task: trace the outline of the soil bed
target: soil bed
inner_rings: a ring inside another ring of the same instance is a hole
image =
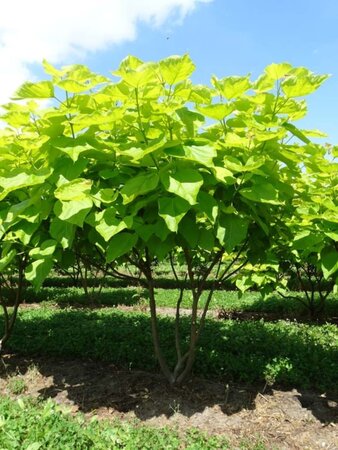
[[[26,390],[20,394],[43,398],[52,398],[57,402],[70,407],[73,412],[81,411],[89,417],[93,415],[107,419],[119,418],[127,420],[138,419],[144,423],[155,427],[172,426],[184,431],[191,426],[211,434],[224,434],[234,445],[242,439],[260,438],[268,448],[309,450],[322,449],[338,450],[338,398],[326,393],[294,390],[267,389],[263,386],[251,386],[232,384],[195,378],[182,387],[170,387],[161,375],[137,371],[120,370],[115,366],[95,361],[71,360],[38,357],[30,358],[7,354],[0,361],[0,395],[15,397],[10,387],[10,383],[13,378],[21,378]]]

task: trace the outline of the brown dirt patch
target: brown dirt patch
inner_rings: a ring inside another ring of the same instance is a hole
[[[27,358],[6,354],[0,362],[0,395],[8,395],[15,397],[10,387],[10,380],[16,377],[23,379],[26,389],[24,394],[42,398],[53,398],[56,402],[69,406],[73,412],[81,411],[89,416],[96,415],[101,418],[112,419],[117,417],[127,420],[137,418],[146,424],[157,427],[174,426],[181,430],[194,427],[211,434],[225,434],[234,444],[241,439],[261,438],[268,448],[310,450],[323,449],[338,450],[338,398],[330,394],[306,391],[273,389],[263,393],[263,386],[256,387],[231,384],[195,378],[182,387],[170,387],[161,375],[137,371],[123,371],[112,365],[94,361],[70,360],[51,358]]]

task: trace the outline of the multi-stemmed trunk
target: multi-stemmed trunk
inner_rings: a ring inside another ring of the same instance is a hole
[[[17,316],[18,311],[19,307],[23,300],[23,296],[25,284],[24,276],[25,262],[25,258],[22,258],[18,265],[18,270],[17,279],[15,282],[8,284],[8,279],[6,279],[5,275],[2,275],[2,279],[0,283],[0,305],[2,309],[3,313],[3,321],[4,321],[2,338],[1,336],[0,341],[0,355],[4,350],[5,346],[9,339],[12,334]],[[5,298],[4,291],[4,287],[7,288],[7,291],[14,294],[14,298],[12,304]],[[11,307],[14,309],[10,312],[9,307]]]

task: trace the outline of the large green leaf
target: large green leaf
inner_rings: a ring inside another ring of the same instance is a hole
[[[14,94],[13,99],[27,99],[36,98],[45,99],[54,97],[54,88],[52,82],[48,81],[43,81],[35,83],[27,82],[22,85]]]
[[[210,228],[202,228],[200,230],[198,244],[200,248],[209,252],[213,250],[215,243],[215,241],[214,230]]]
[[[214,166],[213,157],[214,159],[217,155],[216,149],[212,145],[207,145],[199,146],[195,145],[184,146],[185,157],[208,167]]]
[[[189,110],[189,109],[185,107],[177,110],[176,111],[176,112],[186,127],[187,131],[189,137],[193,138],[195,135],[195,128],[198,128],[195,124],[195,122],[201,123],[205,121],[205,120],[204,116],[198,113]]]
[[[211,98],[212,90],[209,88],[205,86],[201,85],[193,85],[192,87],[191,85],[189,100],[196,103],[197,104],[208,104],[211,102]]]
[[[45,241],[38,247],[36,247],[31,250],[30,250],[29,254],[32,259],[41,259],[45,258],[50,257],[54,254],[57,244],[58,243],[54,240],[50,239]]]
[[[327,279],[332,275],[338,272],[338,251],[332,248],[324,248],[321,252],[320,256],[321,260],[321,265],[324,276]]]
[[[233,175],[231,171],[224,167],[216,166],[215,166],[211,168],[211,169],[214,174],[215,178],[225,184],[233,184],[236,182],[236,178]]]
[[[179,196],[186,200],[186,201],[192,205],[196,204],[197,195],[200,189],[203,184],[203,178],[198,171],[190,169],[181,169],[172,174],[164,173],[161,178],[164,186],[167,191]]]
[[[134,88],[139,88],[146,85],[151,82],[154,83],[158,80],[156,73],[157,64],[152,63],[144,63],[139,66],[135,69],[129,69],[124,71],[120,70],[114,72],[115,75],[119,75],[124,81]]]
[[[264,69],[264,71],[269,78],[274,81],[276,81],[280,79],[285,78],[291,70],[292,66],[288,63],[283,63],[275,64],[277,63],[272,63]]]
[[[69,222],[70,223],[82,227],[85,219],[87,215],[91,209],[93,205],[93,201],[88,198],[82,198],[82,199],[70,201],[57,201],[54,208],[54,211],[56,215],[60,220]]]
[[[9,252],[0,259],[0,272],[3,272],[11,263],[15,257],[17,253],[18,252],[14,249],[10,249]]]
[[[206,116],[216,120],[221,120],[232,113],[235,109],[235,105],[232,103],[224,103],[220,104],[213,104],[205,106],[200,106],[196,109],[200,112]]]
[[[106,254],[106,259],[108,263],[109,263],[115,260],[129,252],[133,248],[136,243],[138,238],[136,234],[127,233],[123,232],[125,233],[120,233],[112,237],[107,247]]]
[[[108,80],[102,77],[94,77],[91,79],[89,79],[85,81],[78,81],[71,79],[66,79],[56,82],[57,87],[58,87],[68,92],[73,93],[82,93],[90,90],[97,86],[98,85]]]
[[[224,142],[222,145],[226,147],[235,147],[247,149],[250,145],[250,141],[249,137],[240,135],[236,133],[230,132],[228,132],[225,137]]]
[[[252,201],[256,202],[267,203],[277,205],[283,203],[279,199],[279,193],[277,189],[271,184],[267,182],[262,181],[256,183],[249,187],[243,188],[239,190],[240,194],[244,197]]]
[[[205,214],[209,219],[211,223],[215,223],[216,220],[218,215],[219,208],[218,203],[214,198],[213,196],[208,193],[201,191],[200,191],[197,198],[198,202],[199,211]]]
[[[195,69],[195,65],[187,54],[182,56],[171,56],[160,61],[159,65],[162,76],[165,82],[170,85],[186,80],[192,73]]]
[[[295,126],[294,125],[287,122],[285,122],[284,124],[283,122],[283,127],[287,129],[293,135],[300,139],[303,142],[307,144],[311,143],[310,142],[310,140]]]
[[[155,139],[149,143],[145,148],[143,144],[141,147],[133,146],[127,149],[121,149],[117,150],[117,154],[122,156],[126,156],[130,158],[131,162],[136,162],[159,149],[164,145],[166,141],[162,134],[159,139]]]
[[[20,170],[16,169],[15,171],[9,171],[6,176],[0,176],[0,200],[3,200],[10,192],[26,187],[42,184],[51,173],[49,169],[42,170],[38,172],[34,173],[30,173],[25,170]]]
[[[56,198],[62,201],[77,201],[82,200],[88,198],[88,195],[90,192],[92,184],[92,181],[87,179],[76,179],[69,182],[63,184],[57,189],[56,189],[54,194]]]
[[[215,148],[211,145],[193,145],[195,144],[187,145],[183,145],[174,143],[176,145],[167,145],[164,150],[165,154],[175,157],[175,158],[191,160],[199,163],[205,166],[210,167],[214,165],[213,159],[217,156],[217,152]]]
[[[25,271],[25,278],[30,281],[34,288],[36,290],[40,289],[44,280],[46,279],[50,272],[53,266],[53,258],[44,258],[42,259],[38,259],[29,264]]]
[[[224,215],[220,218],[218,227],[217,232],[217,237],[219,241],[224,247],[228,253],[233,252],[237,246],[243,242],[247,236],[249,223],[248,220],[237,215],[232,214],[230,215]]]
[[[287,78],[281,83],[283,91],[287,97],[295,97],[304,96],[309,94],[317,90],[321,85],[329,76],[327,75],[315,75],[306,68],[298,68],[292,70]]]
[[[156,222],[151,224],[144,223],[142,220],[140,224],[137,224],[137,220],[134,221],[133,226],[140,238],[145,242],[149,240],[152,235],[156,235],[162,242],[167,238],[170,233],[164,221],[160,219]]]
[[[192,249],[196,248],[198,244],[200,233],[199,227],[198,226],[196,222],[196,218],[192,215],[190,214],[186,214],[181,221],[179,225],[179,232],[184,238]]]
[[[294,235],[292,246],[296,249],[301,250],[305,248],[310,252],[311,250],[318,249],[318,245],[320,247],[323,242],[323,238],[320,233],[313,232],[309,230],[304,230]]]
[[[75,234],[75,227],[72,223],[65,222],[55,217],[51,222],[49,230],[51,237],[55,239],[56,241],[60,243],[63,249],[70,248],[72,244]]]
[[[14,225],[11,229],[12,233],[13,231],[13,236],[25,245],[28,245],[30,242],[32,237],[41,225],[42,224],[38,222],[36,223],[31,223],[26,220],[20,220],[19,222]]]
[[[155,172],[149,172],[151,173],[142,174],[129,179],[121,190],[121,194],[123,199],[123,203],[127,204],[133,201],[137,197],[141,195],[145,194],[155,189],[159,182],[159,175]]]
[[[222,95],[229,100],[240,96],[244,94],[247,90],[251,88],[251,83],[249,75],[245,76],[232,76],[226,77],[222,79],[218,79],[215,77],[212,78],[212,82],[215,87],[219,90]]]
[[[166,240],[162,242],[157,236],[152,236],[148,242],[147,243],[147,249],[149,254],[152,258],[156,258],[157,261],[163,261],[175,247],[175,240],[173,235],[171,233]]]
[[[75,162],[79,159],[79,157],[82,153],[90,151],[94,149],[93,147],[86,143],[85,143],[81,145],[75,145],[73,141],[72,145],[66,144],[67,141],[65,142],[56,141],[56,145],[53,144],[53,147],[56,148],[61,151],[67,155]],[[65,146],[61,145],[64,144]]]
[[[190,208],[190,204],[185,200],[179,197],[163,197],[158,200],[159,208],[159,214],[164,220],[169,230],[176,233],[178,229],[178,225]]]
[[[121,63],[119,67],[113,74],[121,77],[124,81],[124,82],[133,87],[136,88],[146,85],[149,83],[157,81],[156,72],[157,65],[154,63],[145,63],[138,58],[130,55],[125,58]]]
[[[95,215],[95,228],[99,234],[103,237],[105,241],[109,241],[114,235],[118,234],[122,230],[131,228],[133,222],[133,218],[131,216],[127,216],[122,219],[117,217],[115,208],[111,207]]]

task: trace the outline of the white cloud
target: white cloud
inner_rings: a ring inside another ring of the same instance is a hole
[[[60,0],[53,2],[46,0],[2,0],[1,4],[0,27],[0,104],[5,102],[22,82],[33,77],[28,68],[30,64],[39,63],[45,58],[53,63],[60,63],[71,58],[82,58],[88,53],[104,49],[113,44],[135,39],[137,35],[137,27],[140,22],[145,22],[152,26],[158,27],[174,16],[176,21],[182,21],[188,13],[194,10],[198,3],[205,3],[213,0]]]

